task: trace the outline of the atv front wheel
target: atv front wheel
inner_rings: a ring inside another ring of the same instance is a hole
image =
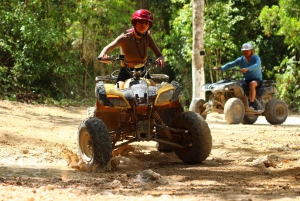
[[[199,99],[196,103],[196,107],[197,111],[195,111],[195,112],[200,114],[205,120],[207,116],[206,107],[204,106],[205,102],[203,99]]]
[[[157,110],[160,117],[163,121],[165,125],[170,125],[172,121],[172,118],[169,117],[174,117],[183,112],[183,108],[180,106],[181,107],[167,108]],[[172,152],[174,148],[173,146],[166,144],[158,142],[157,141],[156,146],[157,150],[160,152]],[[168,138],[164,132],[164,130],[162,129],[158,129],[157,138],[163,140],[169,141],[172,140]]]
[[[173,146],[166,144],[157,142],[156,145],[157,150],[160,152],[172,152],[174,148],[173,147]]]
[[[264,113],[266,119],[269,123],[273,125],[282,124],[287,118],[288,114],[288,110],[287,106],[284,101],[277,99],[271,99],[266,105]]]
[[[100,119],[96,118],[89,118],[82,122],[78,130],[78,147],[79,155],[82,160],[88,168],[92,167],[94,165],[106,165],[112,157],[112,145],[108,130],[106,126]]]
[[[244,117],[245,113],[245,108],[243,102],[238,98],[230,98],[225,104],[224,110],[225,120],[230,124],[237,124],[241,123]]]
[[[258,117],[258,115],[245,115],[242,121],[243,124],[253,124],[257,121]]]
[[[212,147],[212,138],[210,130],[205,120],[198,114],[194,112],[188,111],[178,114],[177,116],[173,121],[171,125],[172,128],[177,128],[184,129],[188,132],[180,133],[173,133],[175,142],[185,147],[186,148],[174,148],[175,153],[178,157],[180,159],[185,163],[190,164],[198,164],[205,160],[209,155],[211,151]]]

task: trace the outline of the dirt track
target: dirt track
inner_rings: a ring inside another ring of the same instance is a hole
[[[300,194],[300,116],[290,116],[283,125],[275,126],[269,125],[263,117],[259,118],[258,122],[253,125],[228,125],[223,119],[223,115],[210,114],[207,119],[213,138],[213,149],[209,158],[200,165],[186,165],[179,160],[174,153],[162,153],[156,152],[155,143],[141,143],[130,146],[119,158],[121,162],[109,172],[104,170],[92,173],[80,171],[71,167],[75,165],[77,150],[77,127],[85,117],[86,112],[85,108],[63,108],[35,105],[30,105],[5,101],[0,101],[0,200],[24,200],[28,201],[43,200],[106,200],[110,199],[119,200],[225,200],[300,200]]]

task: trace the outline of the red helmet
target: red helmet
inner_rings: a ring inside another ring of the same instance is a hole
[[[140,20],[144,20],[149,22],[150,23],[149,30],[152,27],[153,23],[153,17],[151,13],[148,10],[142,9],[135,11],[132,16],[131,21],[132,25],[135,26],[136,21]]]

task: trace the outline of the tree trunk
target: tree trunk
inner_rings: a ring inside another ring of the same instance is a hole
[[[205,101],[205,92],[201,92],[201,86],[205,83],[204,64],[204,60],[203,56],[205,55],[200,55],[200,51],[204,51],[204,43],[203,39],[204,29],[204,4],[205,4],[204,0],[193,0],[193,46],[192,67],[192,87],[193,91],[191,104],[190,105],[189,110],[195,112],[199,111],[199,108],[196,108],[197,103],[200,99],[204,99]]]

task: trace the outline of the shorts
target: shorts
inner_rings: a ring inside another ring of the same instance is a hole
[[[117,82],[121,81],[126,82],[124,81],[128,79],[131,78],[131,76],[128,71],[127,71],[125,67],[121,67],[117,80]],[[148,78],[146,79],[151,79],[151,77],[149,73],[146,73],[146,76],[142,76]],[[144,67],[142,67],[140,68],[138,69],[142,71],[144,70]],[[130,68],[131,71],[135,70],[133,69],[135,68]]]
[[[245,89],[249,89],[249,86],[250,82],[255,81],[257,82],[257,87],[255,88],[259,88],[262,87],[263,83],[263,81],[258,79],[254,79],[252,80],[243,80],[239,82],[241,86]]]

